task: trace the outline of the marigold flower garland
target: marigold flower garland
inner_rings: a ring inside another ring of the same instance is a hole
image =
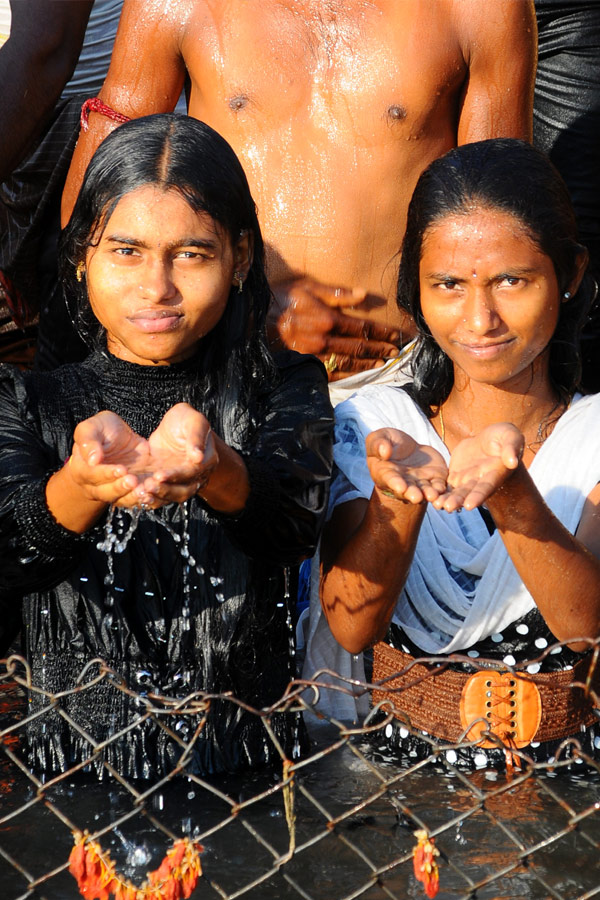
[[[439,854],[439,850],[435,847],[433,838],[430,838],[425,830],[419,830],[414,833],[417,840],[417,845],[413,851],[413,858],[414,874],[418,881],[422,882],[426,894],[428,898],[434,898],[438,892],[439,888],[439,871],[436,859]]]
[[[187,900],[191,895],[202,872],[200,858],[203,846],[186,838],[175,841],[158,868],[148,874],[147,879],[140,888],[116,872],[115,863],[111,860],[109,851],[103,851],[99,843],[91,839],[88,833],[74,832],[75,844],[69,858],[69,870],[77,882],[81,895],[87,900],[110,900],[111,896],[116,900]]]

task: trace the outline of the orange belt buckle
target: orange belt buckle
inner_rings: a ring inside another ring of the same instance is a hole
[[[468,740],[477,741],[484,749],[498,747],[498,743],[485,736],[489,732],[512,747],[521,748],[527,746],[534,739],[540,724],[542,713],[542,704],[539,690],[531,680],[510,672],[491,670],[482,670],[469,677],[462,690],[460,704],[460,719]]]

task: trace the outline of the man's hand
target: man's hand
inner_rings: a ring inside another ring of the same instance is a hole
[[[436,508],[452,512],[463,507],[470,510],[482,505],[512,474],[518,467],[524,447],[524,438],[521,432],[511,423],[498,423],[487,427],[477,435],[463,440],[455,447],[450,460],[448,479],[448,490],[433,502]]]
[[[425,501],[433,502],[446,492],[446,480],[448,472],[445,461],[439,452],[430,446],[417,444],[412,437],[399,430],[388,428],[383,428],[368,434],[366,441],[367,462],[371,476],[377,488],[386,494],[413,504],[419,504]]]
[[[398,328],[345,314],[342,310],[347,307],[354,308],[368,305],[367,293],[361,288],[351,289],[326,285],[305,277],[280,283],[274,288],[275,298],[269,317],[269,333],[272,344],[280,343],[291,349],[316,355],[324,362],[331,380],[337,380],[352,374],[382,366],[385,360],[398,356],[397,342],[401,336]]]

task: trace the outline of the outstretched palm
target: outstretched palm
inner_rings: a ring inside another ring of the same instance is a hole
[[[457,445],[452,454],[449,467],[448,482],[448,490],[433,503],[436,507],[451,512],[462,507],[469,510],[480,506],[501,486],[518,466],[524,446],[523,434],[511,423],[500,423],[489,426],[473,437],[465,439]]]
[[[89,465],[93,466],[101,464],[113,466],[121,466],[128,471],[138,470],[146,465],[150,452],[148,442],[137,434],[115,413],[108,411],[103,411],[77,425],[74,434],[73,454],[83,459]]]
[[[446,491],[447,467],[442,455],[429,445],[420,445],[409,435],[397,429],[383,428],[369,434],[366,441],[367,460],[371,477],[379,489],[400,499],[415,504],[421,503],[425,500],[432,502]]]
[[[210,425],[205,416],[186,403],[180,403],[169,409],[157,428],[150,436],[149,443],[153,475],[159,482],[184,483],[201,481],[212,471],[218,460]]]

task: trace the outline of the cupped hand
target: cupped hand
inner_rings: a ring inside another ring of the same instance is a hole
[[[451,456],[448,478],[448,490],[434,501],[436,508],[452,512],[463,507],[470,510],[482,505],[512,474],[518,467],[524,448],[524,437],[517,427],[509,423],[499,423],[487,427],[476,436],[462,440],[455,448]]]
[[[157,428],[148,439],[150,455],[148,472],[136,493],[138,502],[152,508],[173,502],[181,503],[200,490],[208,481],[219,460],[213,433],[206,417],[187,403],[180,403],[168,410]]]
[[[343,312],[344,307],[368,307],[370,302],[364,289],[335,287],[305,277],[280,283],[274,288],[275,300],[269,315],[269,331],[271,340],[297,351],[317,355],[327,366],[330,381],[383,365],[385,360],[397,356],[400,333],[397,327],[349,315]]]
[[[429,445],[420,445],[409,435],[397,429],[383,428],[368,434],[366,441],[367,462],[371,476],[376,486],[382,491],[406,502],[417,504],[427,501],[433,502],[446,491],[447,466],[440,453]]]
[[[75,430],[72,453],[68,463],[70,475],[89,499],[106,503],[120,502],[138,487],[139,481],[135,471],[144,468],[148,463],[150,452],[148,442],[135,433],[118,415],[109,411],[102,411],[78,424]]]

